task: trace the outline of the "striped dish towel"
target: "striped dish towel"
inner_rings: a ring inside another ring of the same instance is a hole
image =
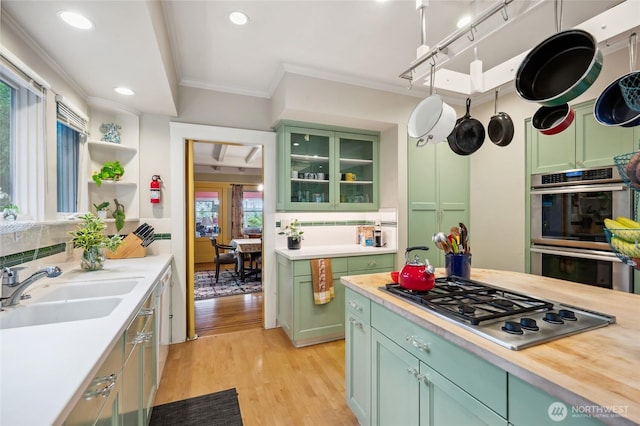
[[[330,259],[311,259],[310,262],[312,277],[314,297],[314,304],[325,304],[330,302],[335,296]]]

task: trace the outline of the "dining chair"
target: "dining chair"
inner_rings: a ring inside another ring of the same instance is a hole
[[[235,252],[235,248],[232,246],[218,243],[216,238],[210,236],[210,240],[215,250],[214,262],[216,263],[216,284],[219,282],[220,265],[233,264],[234,266],[234,270],[235,272],[237,262]],[[223,251],[228,251],[226,253]]]

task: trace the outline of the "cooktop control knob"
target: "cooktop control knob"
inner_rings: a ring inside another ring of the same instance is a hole
[[[560,316],[565,320],[574,321],[578,320],[577,319],[574,311],[563,309],[559,310],[559,312]]]
[[[521,318],[520,323],[521,327],[527,330],[538,331],[540,327],[538,327],[535,319],[529,318]]]
[[[549,323],[556,324],[564,324],[564,322],[560,314],[559,313],[551,312],[547,312],[544,317],[543,320]]]
[[[523,334],[523,331],[521,326],[520,323],[512,321],[506,321],[502,329],[504,331],[511,334]]]

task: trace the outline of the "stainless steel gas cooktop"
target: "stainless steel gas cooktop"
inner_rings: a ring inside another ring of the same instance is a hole
[[[462,327],[509,349],[517,350],[615,323],[615,317],[581,308],[547,300],[534,298],[523,294],[493,286],[477,281],[451,276],[436,279],[436,286],[430,291],[420,292],[403,289],[399,284],[388,284],[380,289],[397,297],[404,299]]]

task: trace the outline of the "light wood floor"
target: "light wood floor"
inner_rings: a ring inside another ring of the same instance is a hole
[[[295,349],[281,328],[266,330],[249,330],[204,337],[191,341],[170,346],[168,358],[154,405],[158,405],[235,387],[239,395],[239,402],[244,426],[261,425],[308,425],[312,426],[357,425],[357,421],[346,405],[345,398],[344,340]]]
[[[251,293],[253,294],[231,296],[195,301],[194,306],[195,329],[196,333],[200,337],[242,330],[257,329],[262,329],[263,299],[262,293]],[[195,271],[215,270],[215,263],[199,263],[195,265]]]

